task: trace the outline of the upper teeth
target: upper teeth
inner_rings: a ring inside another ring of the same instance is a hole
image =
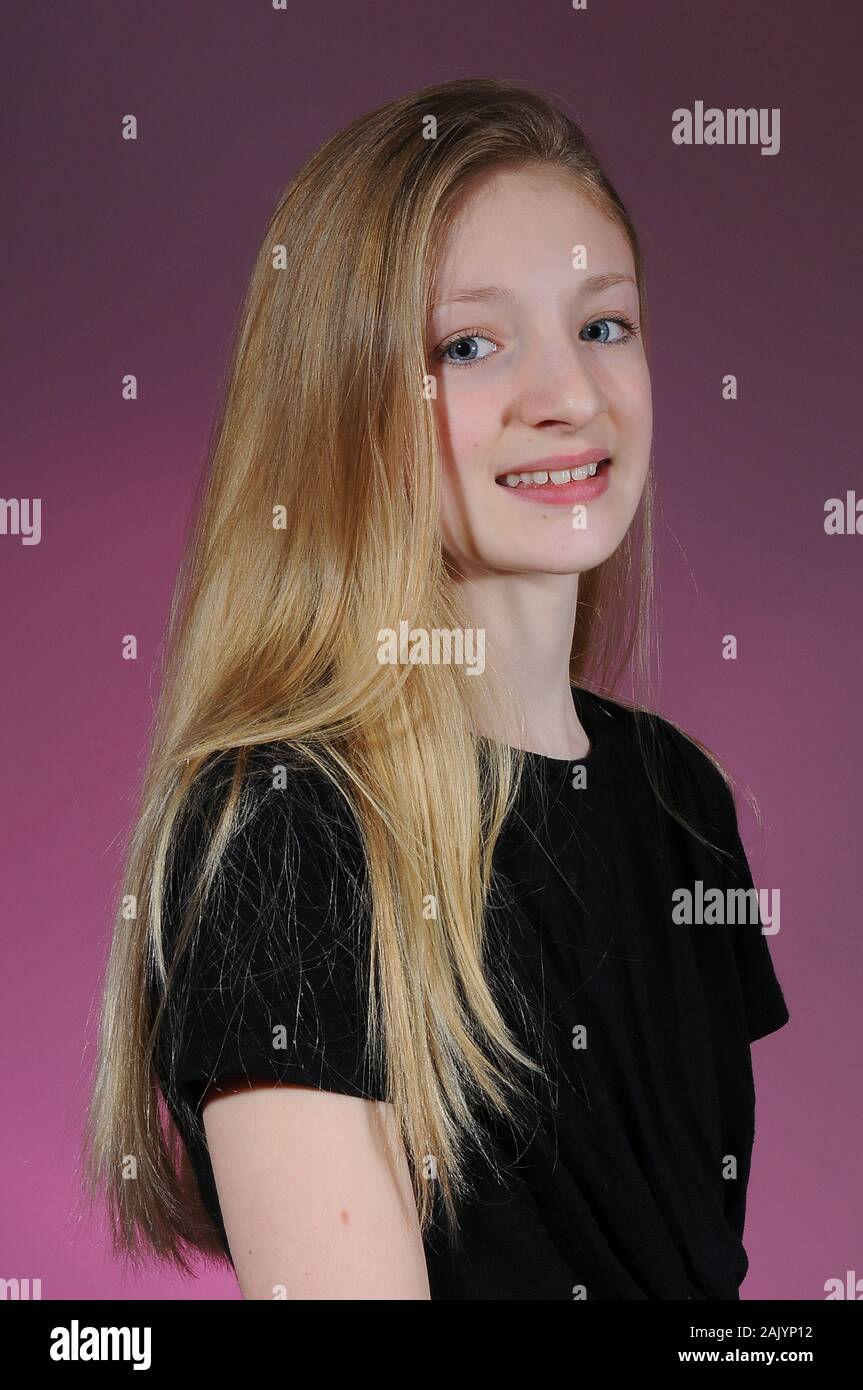
[[[550,480],[553,484],[562,484],[571,481],[579,481],[595,475],[598,465],[598,461],[575,469],[567,469],[552,472],[542,471],[519,473],[510,473],[505,476],[505,486],[516,487],[519,483],[531,485],[544,484]]]

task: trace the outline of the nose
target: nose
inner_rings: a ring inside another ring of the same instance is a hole
[[[562,333],[551,338],[547,336],[530,351],[526,352],[516,379],[512,408],[514,418],[534,428],[562,427],[579,429],[607,408],[607,399],[591,363],[589,346]]]

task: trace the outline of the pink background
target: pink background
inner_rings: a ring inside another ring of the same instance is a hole
[[[7,5],[3,20],[7,177],[3,496],[42,498],[42,544],[0,535],[5,709],[2,724],[2,998],[0,1277],[42,1278],[43,1298],[237,1298],[229,1273],[186,1283],[154,1264],[144,1278],[123,1278],[99,1229],[76,1212],[79,1131],[93,1056],[93,1022],[121,856],[154,703],[157,647],[241,295],[275,195],[317,144],[364,110],[436,80],[480,74],[531,80],[573,103],[642,232],[647,255],[656,420],[654,456],[663,508],[659,544],[664,641],[661,709],[711,745],[757,793],[768,830],[764,843],[743,823],[757,884],[781,889],[782,931],[769,942],[793,1022],[753,1048],[759,1099],[746,1243],[752,1267],[742,1297],[823,1299],[824,1280],[860,1268],[860,837],[863,814],[859,775],[860,577],[863,537],[824,535],[824,500],[863,486],[859,462],[858,317],[848,291],[859,282],[859,13],[855,4],[591,0],[586,14],[562,0],[290,5],[287,14],[260,3],[89,3],[75,6]],[[671,111],[695,104],[781,108],[781,152],[771,158],[754,147],[675,147]],[[138,374],[138,403],[120,400],[120,377]],[[138,115],[138,143],[120,140],[121,116]],[[719,381],[736,373],[741,398],[724,404]],[[123,634],[138,635],[138,662],[120,659]],[[721,660],[721,638],[738,635],[739,660]]]

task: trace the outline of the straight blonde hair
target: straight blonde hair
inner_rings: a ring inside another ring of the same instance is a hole
[[[424,1177],[424,1158],[435,1155],[439,1193],[451,1232],[466,1190],[466,1146],[481,1143],[480,1104],[513,1115],[522,1076],[542,1069],[508,1032],[489,982],[482,947],[495,844],[525,769],[521,752],[475,735],[463,667],[378,664],[375,637],[381,628],[454,629],[469,625],[442,553],[438,517],[440,463],[432,406],[422,386],[428,369],[425,324],[446,229],[474,186],[496,170],[540,166],[557,170],[625,233],[634,258],[646,337],[643,265],[635,229],[580,125],[554,100],[526,84],[482,78],[446,82],[388,103],[326,141],[277,201],[251,275],[168,624],[161,699],[126,860],[102,1003],[98,1056],[86,1137],[85,1187],[107,1199],[115,1251],[133,1262],[154,1254],[188,1271],[193,1252],[225,1260],[160,1089],[155,1058],[175,1038],[179,1015],[169,1004],[177,963],[207,926],[202,906],[243,818],[251,753],[276,741],[325,774],[352,815],[361,835],[370,886],[369,1039],[398,1118],[423,1231],[433,1217],[435,1186]],[[610,695],[628,670],[645,690],[652,679],[652,476],[631,529],[613,557],[581,578],[571,661],[571,681]],[[165,951],[165,887],[179,828],[204,802],[207,772],[221,769],[223,796],[172,958]],[[644,704],[631,703],[647,752],[654,732]],[[428,894],[438,901],[434,933],[421,912]],[[135,1157],[137,1180],[125,1180],[123,1161]]]

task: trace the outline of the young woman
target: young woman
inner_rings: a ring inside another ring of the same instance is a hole
[[[644,705],[614,697],[627,666],[646,689],[650,648],[651,404],[642,266],[635,229],[582,131],[556,103],[520,83],[453,80],[388,104],[333,137],[302,169],[276,207],[254,269],[169,633],[169,661],[110,960],[90,1132],[90,1184],[107,1186],[118,1246],[134,1259],[152,1251],[185,1267],[195,1251],[231,1261],[249,1298],[735,1299],[748,1262],[741,1240],[755,1113],[750,1043],[789,1018],[757,916],[686,914],[680,903],[750,901],[754,894],[728,781],[708,750]]]

